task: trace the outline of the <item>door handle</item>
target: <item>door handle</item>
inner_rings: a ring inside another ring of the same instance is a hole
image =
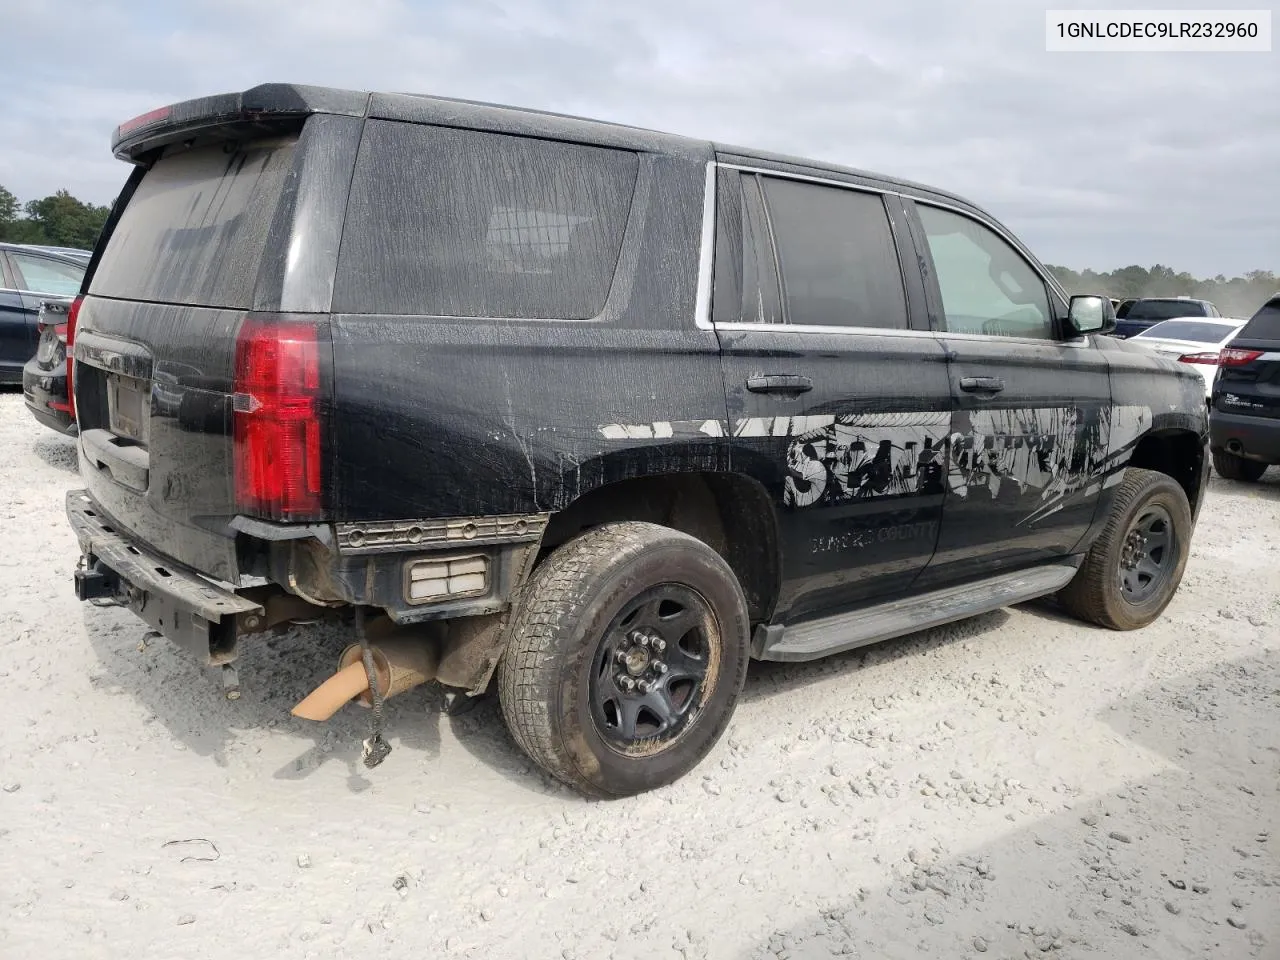
[[[1002,391],[1005,386],[1004,379],[996,377],[961,377],[960,382],[960,388],[964,391],[978,393],[996,393]]]
[[[814,385],[809,377],[798,375],[764,375],[748,378],[746,382],[748,391],[759,393],[801,393],[810,391]]]

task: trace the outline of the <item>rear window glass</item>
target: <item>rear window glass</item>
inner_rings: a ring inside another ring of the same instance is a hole
[[[1280,340],[1280,298],[1273,298],[1260,309],[1248,322],[1238,336],[1243,337],[1274,340]]]
[[[1162,320],[1181,317],[1206,316],[1207,312],[1204,305],[1195,301],[1161,300],[1144,300],[1134,303],[1124,319],[1133,320]]]
[[[173,148],[143,177],[110,238],[91,284],[91,294],[133,300],[242,309],[249,309],[271,224],[292,165],[296,137],[234,145],[217,145],[188,150]]]
[[[338,312],[460,317],[589,319],[602,312],[615,271],[639,167],[635,153],[581,145],[449,128],[372,120],[367,126],[353,180],[332,308]]]
[[[1233,325],[1218,323],[1208,323],[1200,321],[1171,320],[1158,323],[1141,332],[1137,337],[1174,339],[1207,343],[1217,343],[1230,336],[1234,329]]]

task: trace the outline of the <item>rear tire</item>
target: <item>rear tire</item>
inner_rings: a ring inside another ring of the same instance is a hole
[[[1251,483],[1259,481],[1268,468],[1268,464],[1240,457],[1225,451],[1212,451],[1212,458],[1214,470],[1222,477],[1230,480]]]
[[[748,660],[749,622],[742,590],[729,565],[710,546],[683,533],[650,523],[623,522],[601,525],[560,546],[537,567],[517,600],[498,674],[499,696],[506,723],[518,745],[549,774],[589,795],[608,799],[637,794],[675,781],[701,762],[725,730],[744,682]]]
[[[1131,630],[1147,626],[1163,612],[1177,590],[1187,562],[1192,526],[1191,512],[1185,492],[1173,479],[1162,473],[1136,468],[1128,468],[1115,496],[1111,516],[1071,582],[1057,596],[1063,607],[1077,618],[1116,630]]]

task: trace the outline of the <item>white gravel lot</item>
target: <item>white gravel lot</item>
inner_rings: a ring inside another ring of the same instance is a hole
[[[677,785],[631,801],[587,802],[541,775],[511,744],[494,704],[450,721],[430,687],[390,702],[393,754],[373,772],[358,761],[367,713],[349,706],[326,727],[292,719],[287,710],[330,670],[345,640],[336,630],[296,630],[252,648],[241,662],[242,700],[225,702],[217,678],[162,641],[139,648],[143,627],[130,613],[77,604],[70,586],[77,549],[62,513],[64,491],[76,483],[73,445],[30,420],[17,392],[0,393],[0,731],[0,958],[156,958],[791,958],[1037,957],[1280,958],[1280,469],[1252,487],[1214,479],[1181,592],[1156,626],[1125,635],[1082,626],[1034,603],[806,666],[754,665],[730,732],[700,769]]]

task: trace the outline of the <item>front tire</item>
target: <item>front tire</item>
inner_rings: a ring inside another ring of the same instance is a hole
[[[1247,459],[1224,451],[1212,451],[1213,469],[1222,477],[1230,480],[1251,483],[1259,481],[1268,468],[1266,463]]]
[[[517,599],[498,676],[500,701],[507,725],[519,746],[548,773],[590,796],[612,798],[633,795],[673,782],[697,765],[717,742],[727,725],[744,682],[748,658],[749,622],[742,590],[728,563],[704,542],[672,529],[649,523],[625,522],[601,525],[560,546],[538,566]]]
[[[1133,630],[1153,622],[1169,604],[1181,580],[1188,557],[1192,525],[1191,512],[1185,492],[1173,479],[1162,473],[1136,468],[1128,468],[1115,496],[1111,517],[1071,582],[1057,595],[1061,604],[1072,616],[1116,630]]]

